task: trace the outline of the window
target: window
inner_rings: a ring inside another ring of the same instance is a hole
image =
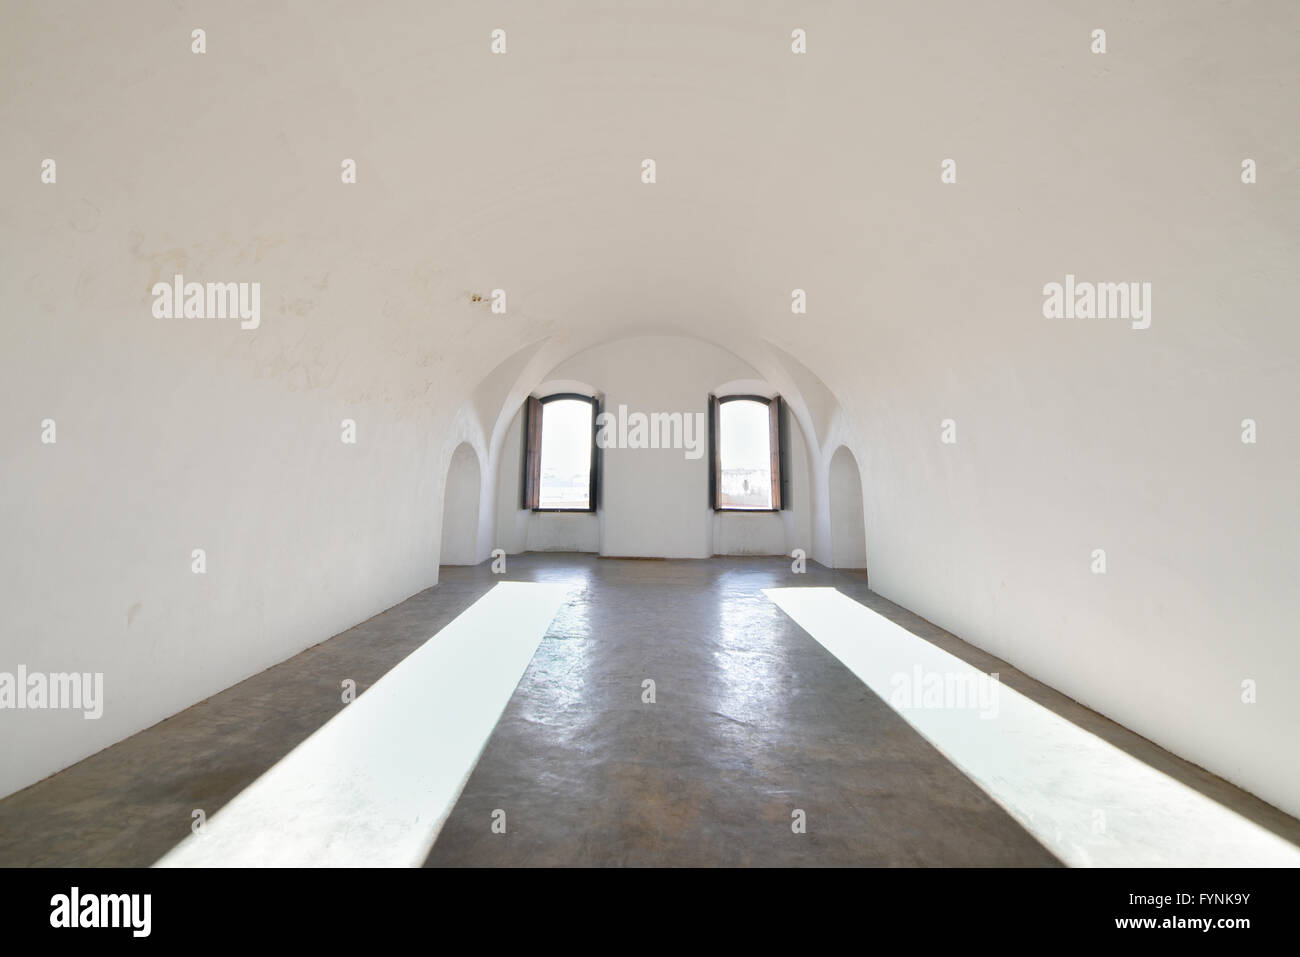
[[[596,498],[597,458],[595,439],[596,399],[577,394],[559,394],[540,399],[529,397],[525,409],[525,452],[524,507],[545,511],[594,511]]]
[[[781,399],[756,396],[732,396],[722,398],[710,397],[711,489],[711,505],[717,510],[775,511],[788,506],[782,453],[785,440]]]

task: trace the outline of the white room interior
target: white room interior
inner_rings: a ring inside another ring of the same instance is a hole
[[[0,52],[28,81],[0,100],[4,149],[0,293],[14,307],[0,328],[4,472],[0,668],[105,673],[104,717],[17,711],[6,714],[0,797],[23,788],[438,584],[441,568],[548,550],[622,558],[780,556],[869,573],[871,590],[1283,811],[1300,816],[1300,692],[1299,593],[1300,325],[1287,318],[1300,295],[1300,130],[1294,118],[1296,7],[1265,3],[1273,31],[1223,4],[1049,6],[1025,1],[992,10],[974,5],[800,8],[631,4],[618,18],[590,7],[408,3],[391,19],[342,3],[311,13],[249,2],[202,8],[210,52],[195,57],[187,39],[197,13],[84,5],[72,40],[49,7],[26,5]],[[707,461],[675,450],[603,450],[598,509],[564,514],[520,508],[525,400],[563,393],[599,396],[604,408],[703,414],[710,395],[780,396],[788,412],[789,507],[751,515],[709,509]],[[1067,276],[1152,282],[1152,323],[1045,319],[1042,288]],[[261,321],[154,318],[149,290],[180,272],[189,280],[261,282]],[[1090,53],[1086,37],[1100,22],[1113,42],[1104,58]],[[809,54],[790,55],[791,28],[807,29]],[[509,55],[490,54],[489,33],[508,29]],[[1259,161],[1259,183],[1241,184],[1242,157]],[[42,158],[58,158],[57,184],[40,182]],[[944,158],[958,160],[957,183],[940,182]],[[356,183],[339,182],[344,158],[356,160]],[[1258,441],[1242,442],[1242,420],[1258,422]]]

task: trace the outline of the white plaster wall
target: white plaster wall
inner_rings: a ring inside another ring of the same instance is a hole
[[[493,548],[500,547],[508,554],[516,554],[527,550],[529,522],[532,516],[530,510],[520,508],[522,497],[523,466],[522,407],[515,414],[506,430],[499,457],[495,499],[496,515]]]
[[[406,411],[309,381],[334,372],[301,364],[255,370],[249,354],[267,348],[273,356],[303,332],[293,319],[242,342],[230,329],[164,327],[139,335],[129,319],[150,272],[109,241],[89,253],[124,278],[116,306],[94,301],[89,292],[54,299],[36,325],[4,324],[0,363],[9,401],[0,404],[4,444],[0,547],[0,670],[101,672],[104,676],[104,715],[92,721],[73,711],[7,710],[0,714],[0,794],[14,790],[149,725],[389,607],[436,581],[442,471],[427,438],[448,424],[429,411]],[[53,247],[4,259],[30,271],[33,287],[52,281]],[[48,416],[57,422],[57,444],[41,445],[40,422]],[[340,424],[345,417],[357,422],[357,444],[342,444]],[[206,551],[206,574],[192,573],[192,550]],[[4,297],[14,300],[13,273],[6,270]]]
[[[595,553],[599,551],[599,517],[590,513],[538,513],[530,517],[526,551],[570,551]]]

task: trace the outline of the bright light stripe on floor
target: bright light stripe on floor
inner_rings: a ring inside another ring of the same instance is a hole
[[[997,687],[997,717],[982,719],[977,709],[894,707],[899,714],[1064,863],[1073,866],[1300,866],[1300,849],[1000,683]],[[764,594],[889,704],[895,675],[911,676],[918,664],[924,673],[979,676],[975,668],[831,588],[764,588]]]
[[[501,582],[384,676],[209,819],[202,835],[191,834],[154,866],[418,866],[423,863],[505,707],[569,589],[561,584]]]

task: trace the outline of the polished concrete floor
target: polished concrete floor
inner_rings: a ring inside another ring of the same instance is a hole
[[[533,554],[510,558],[507,579],[567,582],[573,590],[529,665],[428,857],[429,866],[662,865],[1056,865],[1055,859],[1023,828],[760,592],[765,587],[830,585],[984,671],[997,671],[1006,685],[1279,835],[1300,844],[1300,822],[1185,762],[868,591],[863,576],[810,567],[795,577],[786,558],[655,561],[604,560],[584,555]],[[441,585],[0,802],[0,865],[150,865],[189,833],[193,808],[211,815],[338,711],[340,677],[354,678],[361,692],[500,580],[485,566],[443,569]],[[806,814],[807,833],[792,833],[792,811]],[[655,703],[643,703],[643,681],[655,681]],[[491,828],[497,810],[505,812],[505,834]]]

